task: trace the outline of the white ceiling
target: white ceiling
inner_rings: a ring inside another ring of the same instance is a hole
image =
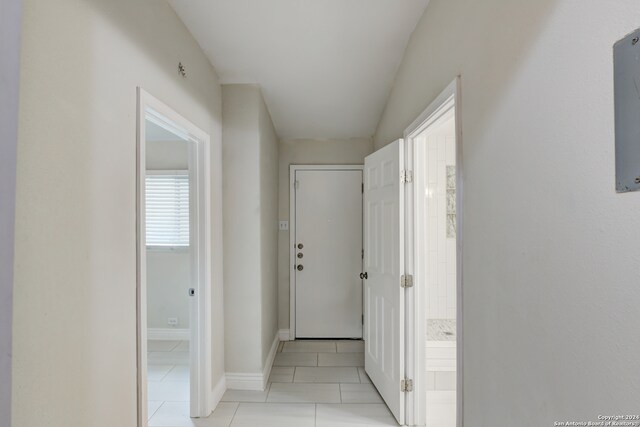
[[[279,136],[283,138],[352,138],[373,136],[407,43],[429,0],[169,0],[172,6],[190,30],[214,66],[223,84],[240,83],[256,83],[260,85]]]
[[[159,126],[158,124],[153,122],[149,120],[145,120],[145,137],[146,141],[186,141],[183,137],[176,134],[164,127]]]

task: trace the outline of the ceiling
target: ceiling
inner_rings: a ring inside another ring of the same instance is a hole
[[[182,136],[178,135],[165,127],[163,127],[154,122],[147,119],[145,122],[145,141],[186,141]]]
[[[369,137],[374,134],[408,41],[429,0],[170,0],[171,5],[192,33],[215,68],[222,84],[243,83],[256,83],[260,85],[278,134],[282,138],[302,138],[329,139]]]

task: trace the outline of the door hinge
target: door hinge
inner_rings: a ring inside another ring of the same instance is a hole
[[[362,249],[361,256],[363,260],[364,258],[364,249]]]
[[[412,392],[413,390],[413,380],[411,379],[406,378],[402,380],[401,381],[401,392]]]
[[[401,173],[401,183],[412,183],[413,181],[413,171],[407,170],[402,170]]]
[[[364,193],[364,183],[362,183],[361,186],[361,191],[363,195]]]
[[[362,314],[361,319],[362,325],[364,325],[364,314]]]
[[[401,277],[400,284],[402,288],[409,288],[413,287],[413,276],[411,275],[402,275]]]

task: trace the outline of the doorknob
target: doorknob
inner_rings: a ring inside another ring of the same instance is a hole
[[[362,280],[367,279],[368,279],[368,273],[366,272],[362,273],[360,273],[360,277]]]
[[[304,265],[297,265],[297,269],[298,271],[302,271],[304,267],[302,266]]]
[[[303,253],[298,253],[297,256],[299,258],[303,258]]]
[[[303,249],[303,247],[304,247],[302,243],[300,243],[297,245],[298,249]]]

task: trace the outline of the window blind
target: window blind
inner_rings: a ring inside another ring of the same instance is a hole
[[[161,247],[189,247],[189,175],[185,173],[155,173],[146,175],[146,245]]]

